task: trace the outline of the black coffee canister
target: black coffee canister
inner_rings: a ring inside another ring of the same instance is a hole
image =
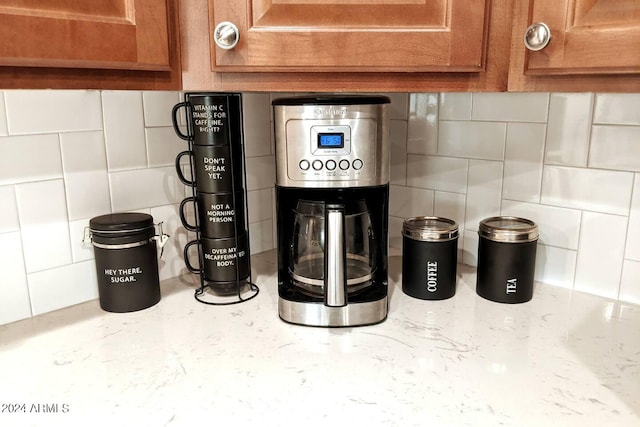
[[[492,217],[482,220],[479,225],[479,236],[477,278],[476,290],[477,294],[488,300],[504,303],[522,303],[532,300],[538,232],[537,225],[527,218],[504,217]]]
[[[438,300],[450,298],[455,294],[456,286],[458,227],[455,221],[447,218],[437,217],[416,217],[404,220],[402,232],[403,236],[402,290],[406,294],[416,298],[428,300]]]
[[[161,297],[159,283],[158,265],[154,223],[151,215],[140,213],[114,213],[91,218],[90,223],[91,238],[94,249],[100,304],[102,310],[121,313],[141,310],[157,304]]]

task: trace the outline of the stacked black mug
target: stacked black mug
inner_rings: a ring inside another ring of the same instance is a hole
[[[196,300],[207,303],[213,303],[199,298],[207,287],[218,296],[237,295],[239,303],[256,295],[258,289],[251,281],[251,275],[244,165],[244,153],[241,93],[185,93],[184,102],[176,104],[173,109],[172,116],[175,131],[180,138],[188,141],[189,149],[178,154],[175,165],[178,177],[186,185],[192,188],[192,194],[180,203],[180,216],[185,229],[196,233],[196,238],[185,245],[184,256],[187,269],[200,275],[201,287],[196,293]],[[187,120],[187,135],[183,134],[178,125],[177,115],[180,108],[185,108]],[[194,267],[190,261],[189,253],[192,246],[198,247],[199,268]],[[183,175],[181,159],[188,155],[191,174],[191,180]],[[185,209],[189,205],[193,206],[193,222],[188,221]],[[255,294],[244,299],[241,294],[248,287]]]

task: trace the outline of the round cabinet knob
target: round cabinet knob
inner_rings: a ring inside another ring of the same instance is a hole
[[[236,25],[227,21],[225,21],[218,24],[215,29],[213,33],[213,38],[217,46],[223,49],[229,50],[234,48],[237,44],[239,40],[240,36],[239,31]]]
[[[547,46],[551,39],[551,33],[549,28],[546,24],[541,22],[537,22],[529,26],[525,32],[524,37],[524,43],[527,49],[533,51],[537,51],[541,50]]]

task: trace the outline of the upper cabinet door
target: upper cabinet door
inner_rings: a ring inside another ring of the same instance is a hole
[[[239,38],[237,45],[231,49],[222,49],[212,42],[212,68],[217,71],[331,72],[336,71],[372,72],[477,71],[483,71],[489,0],[242,0],[209,0],[210,20],[210,35],[221,22],[231,22],[238,28]]]
[[[102,0],[82,1],[60,0],[4,0],[0,5],[0,65],[18,67],[42,67],[171,71],[167,0]]]
[[[547,25],[550,31],[551,39],[547,46],[537,51],[528,51],[525,69],[526,74],[535,75],[640,73],[640,0],[534,0],[530,2],[529,24],[541,22]]]

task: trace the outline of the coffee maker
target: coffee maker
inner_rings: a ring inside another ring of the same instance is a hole
[[[282,98],[273,101],[276,160],[276,186],[279,316],[286,322],[310,326],[341,327],[375,324],[385,320],[388,311],[387,284],[389,173],[388,111],[389,97],[347,95]]]

